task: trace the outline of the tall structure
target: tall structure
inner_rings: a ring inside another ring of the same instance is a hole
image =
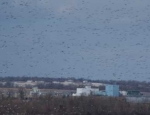
[[[117,85],[106,85],[105,89],[106,93],[107,96],[116,97],[120,96],[119,95],[119,86]]]

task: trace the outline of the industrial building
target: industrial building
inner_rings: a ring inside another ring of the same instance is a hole
[[[77,88],[76,93],[73,94],[73,96],[84,96],[95,95],[98,91],[99,93],[99,89],[97,88],[91,88],[91,86],[85,86],[85,88]]]
[[[87,86],[84,88],[77,88],[76,93],[73,94],[73,96],[87,96],[91,95],[104,96],[119,97],[119,86],[117,85],[106,85],[105,90],[106,91],[101,91],[97,88],[91,88],[91,86]]]
[[[117,85],[106,85],[105,90],[107,96],[116,97],[120,96],[119,95],[119,86]]]
[[[128,91],[127,92],[127,96],[134,97],[140,97],[142,94],[141,95],[140,91],[136,90],[130,90]]]

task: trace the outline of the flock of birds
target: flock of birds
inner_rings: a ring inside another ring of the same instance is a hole
[[[81,77],[93,79],[101,79],[138,80],[145,80],[149,79],[150,73],[150,59],[150,41],[149,37],[150,25],[150,2],[146,0],[145,1],[137,0],[135,2],[128,0],[105,1],[93,0],[75,0],[56,1],[42,0],[1,0],[0,5],[0,76],[35,76],[58,77],[74,77],[81,78]]]

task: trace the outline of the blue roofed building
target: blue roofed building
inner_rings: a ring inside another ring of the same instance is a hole
[[[105,89],[107,97],[108,96],[115,97],[119,97],[119,85],[106,85]]]

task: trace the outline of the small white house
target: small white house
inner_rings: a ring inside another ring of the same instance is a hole
[[[85,96],[94,95],[98,92],[99,92],[99,89],[97,88],[91,88],[91,86],[85,86],[85,88],[77,88],[76,93],[73,94],[73,96],[83,96],[81,95]]]

